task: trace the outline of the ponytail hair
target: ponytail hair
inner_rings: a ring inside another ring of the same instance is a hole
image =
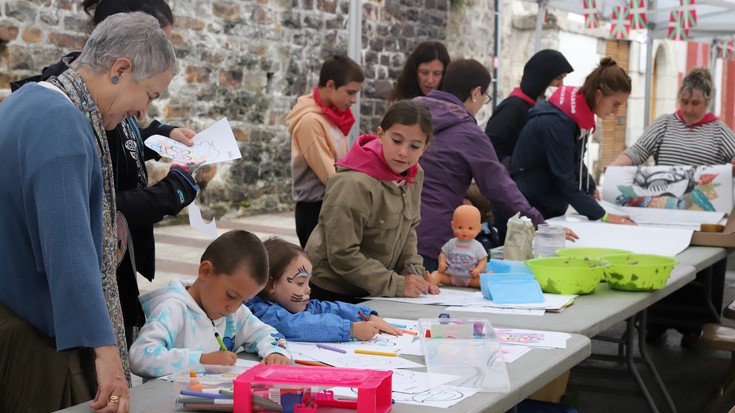
[[[617,65],[614,59],[607,57],[603,57],[596,68],[587,76],[583,85],[579,91],[584,97],[589,107],[594,110],[596,101],[595,96],[597,90],[600,90],[603,96],[608,96],[622,92],[628,94],[631,92],[631,79],[623,68]]]

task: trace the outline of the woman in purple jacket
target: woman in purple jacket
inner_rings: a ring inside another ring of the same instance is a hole
[[[438,255],[443,244],[454,236],[450,225],[454,209],[463,203],[463,198],[474,178],[482,194],[491,201],[496,209],[509,217],[518,212],[528,217],[537,225],[544,222],[542,215],[532,207],[518,189],[505,168],[498,160],[491,143],[478,125],[474,116],[484,104],[490,101],[488,89],[492,79],[488,70],[478,61],[471,59],[457,59],[448,65],[441,90],[432,91],[428,96],[414,98],[428,106],[431,112],[435,141],[425,152],[419,162],[425,173],[421,199],[421,224],[417,227],[418,251],[424,258],[424,265],[428,271],[436,271]]]

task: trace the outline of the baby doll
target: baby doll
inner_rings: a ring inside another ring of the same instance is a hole
[[[479,210],[471,205],[462,205],[455,209],[451,224],[455,237],[450,240],[443,246],[438,259],[438,271],[433,272],[430,276],[430,282],[434,285],[444,284],[446,285],[480,287],[479,274],[484,272],[487,262],[487,252],[480,242],[476,241],[475,238],[481,230],[481,215]]]

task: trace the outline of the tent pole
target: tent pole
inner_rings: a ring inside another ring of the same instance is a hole
[[[647,128],[650,122],[652,89],[652,79],[654,66],[653,57],[653,31],[655,27],[655,22],[649,22],[647,30],[646,47],[647,47],[646,54],[646,62],[647,62],[645,75],[644,110],[644,129]],[[649,16],[652,9],[652,1],[648,1],[647,5]]]
[[[348,56],[358,63],[362,67],[362,0],[350,0],[349,6],[348,27]],[[349,140],[351,145],[356,139],[360,132],[360,97],[358,93],[357,103],[353,106],[357,109],[352,111],[355,118],[355,122],[349,134]]]
[[[536,18],[535,35],[535,44],[534,53],[541,50],[541,37],[546,9],[549,2],[549,0],[537,0],[538,4],[538,10]]]

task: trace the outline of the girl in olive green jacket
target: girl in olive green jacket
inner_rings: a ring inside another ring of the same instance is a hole
[[[362,135],[344,158],[337,163],[337,173],[329,178],[318,224],[308,241],[306,250],[313,265],[311,297],[323,300],[357,302],[364,296],[416,297],[423,293],[439,293],[424,278],[423,260],[417,252],[415,228],[420,221],[420,200],[423,172],[418,165],[418,160],[433,137],[430,114],[425,105],[412,101],[399,101],[388,109],[375,135]]]

